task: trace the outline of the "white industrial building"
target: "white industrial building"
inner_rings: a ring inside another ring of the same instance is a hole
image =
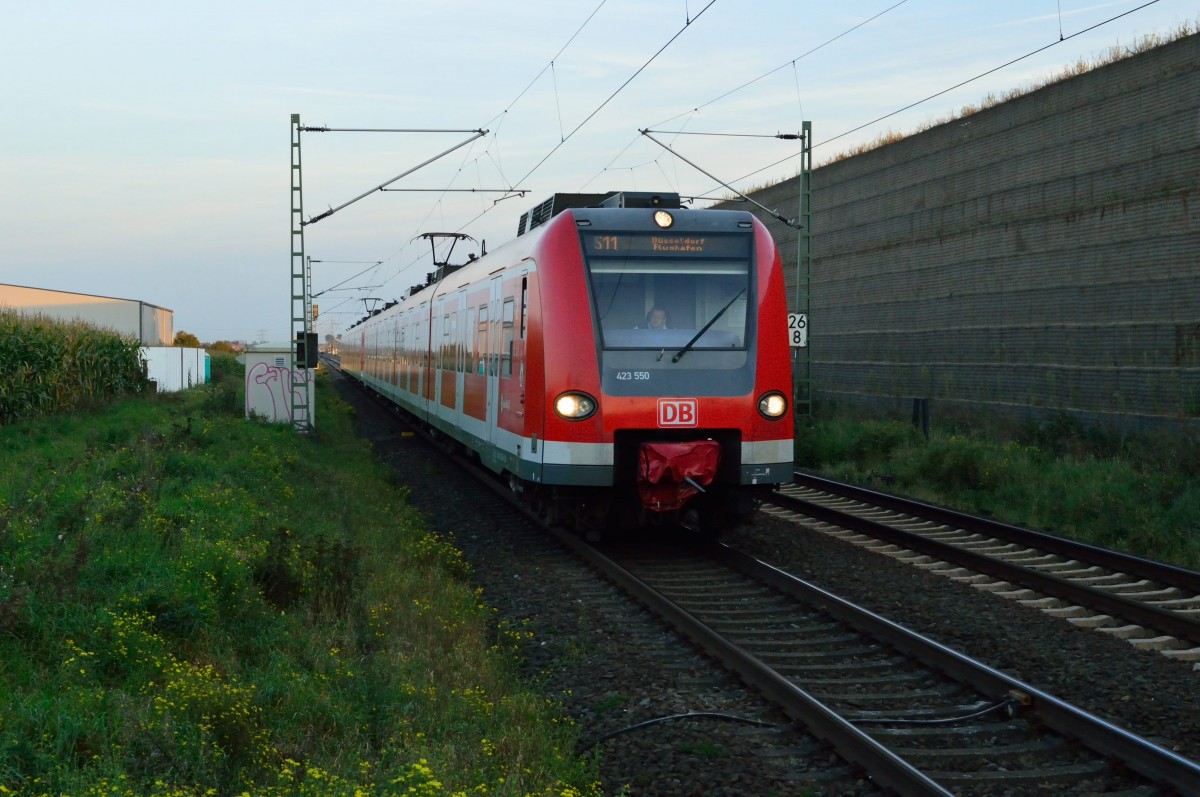
[[[121,334],[135,336],[143,346],[170,346],[174,343],[173,311],[141,301],[20,286],[0,283],[0,309],[11,309],[26,315],[40,315],[64,322],[79,321],[93,326],[111,329]]]
[[[141,356],[146,365],[147,375],[159,392],[172,392],[208,382],[208,356],[203,349],[174,347],[173,311],[143,301],[27,287],[0,283],[0,309],[13,310],[23,315],[38,315],[62,322],[79,322],[137,338],[141,345]]]

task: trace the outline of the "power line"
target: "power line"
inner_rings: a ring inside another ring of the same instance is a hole
[[[1052,42],[977,75],[882,116],[825,140],[814,146],[820,146],[846,136],[936,98],[1009,66],[1015,64],[1064,42],[1108,24],[1159,2],[1159,0],[1150,1],[1065,37],[1060,33],[1060,38]]]
[[[893,5],[853,26],[785,63],[734,88],[729,90],[715,98],[695,107],[688,113],[694,113],[702,108],[715,103],[779,71],[816,52],[906,3],[909,0],[901,0]],[[680,114],[650,126],[654,128],[667,123],[685,114]]]
[[[593,118],[614,98],[696,21],[710,8],[715,4],[716,0],[711,1],[693,17],[689,18],[682,27],[619,87],[593,110],[588,116],[547,153],[524,177],[517,181],[518,186],[522,183],[547,161],[563,144],[573,136]]]
[[[515,184],[521,185],[572,137],[590,121],[678,38],[717,1],[710,0],[694,17],[689,15],[684,25],[643,64],[570,132],[563,136],[559,142]],[[457,228],[461,230],[477,221],[489,212],[492,208],[486,208],[481,212]],[[603,4],[603,1],[593,12],[568,43],[568,45],[588,23]],[[395,275],[384,282],[385,285],[418,261],[413,261],[398,271]],[[492,120],[507,114],[516,101],[514,100],[504,111]],[[528,86],[518,96],[517,100],[528,90]],[[565,50],[567,45],[564,45],[559,55]],[[545,68],[552,68],[553,61]],[[539,76],[545,72],[544,68]]]
[[[582,31],[605,4],[608,0],[602,0],[599,4],[568,40],[543,68],[518,95],[515,99],[510,102],[501,113],[488,122],[488,125],[504,116],[545,73],[547,69],[552,69],[554,63]]]
[[[907,2],[907,0],[901,0],[895,4],[864,20],[785,63],[712,99],[693,108],[687,112],[678,114],[647,128],[652,129],[680,118],[685,115],[693,116],[703,108],[713,104],[791,65],[794,71],[797,62],[866,25]],[[607,165],[583,186],[589,185],[611,167],[613,163],[639,139],[640,133]],[[797,77],[797,94],[799,98],[798,75]],[[789,159],[797,156],[792,154]],[[676,135],[683,133],[679,130]]]
[[[897,115],[1000,70],[1047,50],[1059,44],[1102,27],[1126,16],[1156,4],[1160,0],[1150,0],[1143,4],[1035,49],[1027,53],[905,106],[817,143],[813,143],[813,149],[845,137],[877,123]],[[735,179],[734,183],[740,182],[799,157],[802,153],[793,154],[769,164]]]
[[[500,113],[487,122],[486,126],[493,126],[491,140],[493,144],[497,142],[499,130],[506,118],[508,113],[544,74],[548,69],[552,69],[555,60],[559,58],[587,26],[608,0],[602,0],[588,16],[551,59]],[[385,285],[403,273],[421,260],[421,256],[402,266],[390,277],[383,281]],[[491,154],[490,145],[484,149],[483,154],[489,158],[495,166],[499,175],[503,178],[503,169]],[[384,262],[389,261],[404,251],[404,246],[384,258]],[[426,220],[440,202],[439,199],[430,209]],[[466,224],[471,223],[485,214],[481,213]],[[462,164],[456,175],[462,171]],[[451,190],[447,185],[446,194]],[[523,190],[519,195],[524,196]],[[464,223],[459,229],[466,226]]]

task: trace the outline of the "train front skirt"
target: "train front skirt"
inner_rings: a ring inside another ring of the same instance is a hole
[[[720,446],[714,440],[686,442],[647,442],[640,445],[637,478],[638,495],[644,508],[654,512],[665,512],[681,509],[686,501],[696,494],[705,492],[704,488],[712,483],[717,473],[720,459]]]

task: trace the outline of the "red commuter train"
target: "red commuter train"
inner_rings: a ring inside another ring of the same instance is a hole
[[[594,195],[556,195],[522,216],[517,239],[458,268],[444,267],[406,298],[363,319],[342,336],[341,368],[433,429],[471,451],[550,521],[571,524],[590,535],[611,524],[630,526],[674,524],[712,534],[753,512],[756,492],[791,480],[793,461],[792,374],[780,256],[766,228],[748,212],[681,209],[678,194],[621,193]]]

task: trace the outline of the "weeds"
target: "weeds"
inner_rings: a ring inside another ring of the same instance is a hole
[[[0,794],[268,794],[576,795],[598,793],[593,770],[573,757],[574,736],[558,709],[520,687],[508,647],[497,646],[492,614],[464,579],[470,568],[447,540],[426,530],[351,428],[348,409],[321,383],[322,432],[311,439],[216,409],[204,387],[180,393],[171,401],[132,399],[88,417],[63,416],[0,427],[0,673]],[[501,638],[530,632],[501,629]]]
[[[921,499],[1094,543],[1193,568],[1200,568],[1200,476],[1200,439],[1195,435],[1157,433],[1135,436],[1088,428],[1069,416],[1053,417],[1040,424],[1008,425],[981,418],[948,418],[935,425],[928,440],[903,421],[859,416],[826,407],[822,419],[811,428],[798,431],[797,464],[835,477],[906,493]]]

